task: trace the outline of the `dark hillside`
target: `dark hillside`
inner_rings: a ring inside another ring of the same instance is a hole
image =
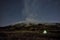
[[[0,40],[60,40],[60,23],[57,23],[53,25],[54,24],[48,25],[50,24],[32,24],[30,23],[29,25],[22,23],[24,24],[18,24],[6,26],[4,27],[0,27]],[[45,29],[46,32],[44,32]]]

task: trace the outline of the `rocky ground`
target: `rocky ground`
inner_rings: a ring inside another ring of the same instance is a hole
[[[20,25],[15,25],[11,26],[11,25],[4,27],[0,27],[0,40],[60,40],[60,24],[58,25],[54,24],[56,25],[51,25],[39,24],[35,25],[37,24],[30,24],[29,26],[23,25],[22,25],[18,24]],[[44,33],[44,29],[45,31],[48,33]]]

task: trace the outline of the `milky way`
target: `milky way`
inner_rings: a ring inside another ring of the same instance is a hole
[[[12,24],[24,21],[27,22],[36,22],[47,23],[51,23],[49,22],[53,23],[60,22],[60,0],[0,0],[0,11],[1,9],[0,16],[1,16],[0,19],[1,17],[0,26],[3,26]]]

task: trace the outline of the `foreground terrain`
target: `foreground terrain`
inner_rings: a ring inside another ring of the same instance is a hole
[[[60,23],[52,24],[31,24],[31,23],[28,25],[27,25],[23,23],[22,24],[18,24],[6,26],[4,27],[0,27],[0,40],[60,40]],[[45,29],[47,33],[43,33],[44,31]]]

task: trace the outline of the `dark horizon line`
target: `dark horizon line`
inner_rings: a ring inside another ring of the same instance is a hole
[[[51,25],[56,24],[60,24],[60,22],[57,22],[53,23],[36,23],[38,24],[53,24]],[[16,25],[16,24],[10,24],[8,25],[0,26],[1,27],[9,26],[12,25],[10,26]],[[17,23],[17,24],[21,24],[22,23]],[[31,23],[34,24],[35,24],[35,23]],[[26,24],[25,22],[24,24]]]

